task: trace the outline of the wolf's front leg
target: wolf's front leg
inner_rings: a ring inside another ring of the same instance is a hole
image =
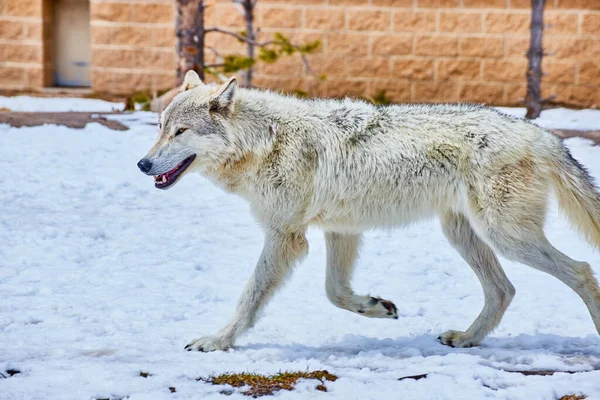
[[[234,315],[227,325],[214,335],[195,339],[184,348],[189,351],[194,350],[207,352],[217,350],[223,350],[233,346],[236,338],[254,325],[259,311],[266,303],[269,298],[285,279],[289,273],[293,264],[305,256],[308,251],[308,245],[303,231],[291,231],[271,230],[266,234],[264,247],[254,272],[244,289],[239,301]]]
[[[337,307],[351,311],[367,317],[378,318],[389,318],[398,319],[397,308],[391,301],[369,296],[359,295],[354,294],[350,286],[351,279],[359,249],[361,237],[357,234],[346,234],[331,232],[325,232],[327,255],[326,292],[329,299]]]

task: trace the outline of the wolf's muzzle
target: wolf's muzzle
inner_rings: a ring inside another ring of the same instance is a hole
[[[152,168],[152,162],[146,159],[141,159],[137,164],[138,167],[143,173],[148,174],[149,172]]]

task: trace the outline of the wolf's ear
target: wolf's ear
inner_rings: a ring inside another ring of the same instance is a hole
[[[184,91],[192,89],[199,86],[203,84],[200,78],[197,73],[193,70],[188,70],[185,75],[183,83],[181,87],[180,92],[184,92]]]
[[[209,99],[210,110],[213,111],[222,113],[227,114],[233,111],[234,101],[238,85],[237,79],[235,77],[231,77],[226,83],[221,86],[217,92]]]

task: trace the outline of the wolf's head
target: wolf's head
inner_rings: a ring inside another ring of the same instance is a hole
[[[185,76],[181,91],[161,114],[159,122],[159,132],[155,143],[146,156],[138,162],[138,166],[145,174],[154,176],[156,188],[167,189],[176,183],[185,173],[195,170],[200,172],[223,159],[233,150],[227,127],[234,110],[234,103],[237,87],[237,80],[232,78],[220,87],[203,84],[195,71],[188,71]]]

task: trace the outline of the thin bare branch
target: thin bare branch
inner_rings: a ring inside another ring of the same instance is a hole
[[[315,72],[310,65],[310,64],[307,57],[306,58],[306,54],[302,53],[298,45],[293,45],[292,43],[292,47],[293,47],[297,50],[301,57],[303,63],[308,73],[314,77],[316,77],[316,73]]]
[[[207,46],[208,49],[214,54],[218,61],[223,62],[224,60],[224,59],[220,54],[215,48],[211,46]]]
[[[226,64],[222,63],[217,63],[213,64],[207,64],[206,63],[205,68],[219,68],[224,66]]]
[[[205,33],[216,32],[229,35],[234,37],[249,44],[260,47],[268,46],[269,45],[275,43],[275,41],[271,41],[259,42],[252,40],[243,35],[239,34],[235,32],[216,27],[213,27],[205,29]]]

